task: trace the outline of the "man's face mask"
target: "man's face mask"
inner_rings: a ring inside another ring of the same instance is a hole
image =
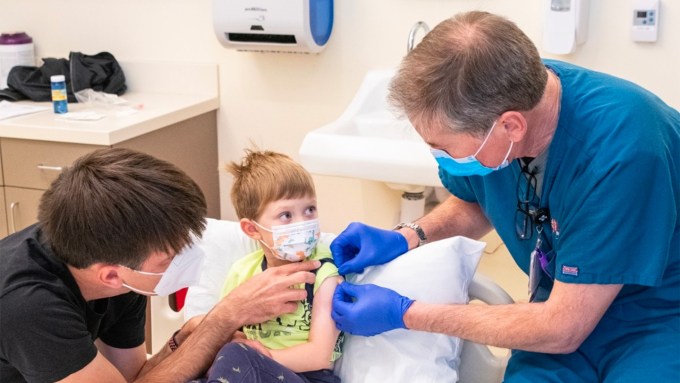
[[[289,224],[272,226],[271,230],[264,227],[254,221],[256,225],[264,230],[272,233],[273,239],[273,243],[272,247],[268,246],[264,241],[260,240],[262,244],[272,251],[273,255],[282,260],[293,262],[303,261],[310,256],[316,247],[320,236],[319,219],[313,219]]]
[[[445,151],[437,149],[430,149],[438,164],[444,171],[453,176],[474,176],[472,175],[484,176],[489,174],[494,171],[504,168],[509,165],[508,158],[514,143],[512,141],[504,159],[501,164],[494,168],[486,167],[476,158],[477,154],[481,151],[496,126],[496,121],[493,125],[477,151],[472,155],[462,158],[453,158]]]
[[[202,250],[196,247],[191,247],[174,257],[170,265],[165,272],[160,273],[140,271],[124,266],[136,273],[144,275],[161,276],[161,278],[152,292],[142,290],[134,288],[124,283],[123,286],[133,291],[143,295],[152,296],[167,296],[183,288],[192,286],[199,282],[200,277],[205,255]]]

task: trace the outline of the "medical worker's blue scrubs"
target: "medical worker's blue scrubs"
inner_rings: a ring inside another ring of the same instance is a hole
[[[594,284],[624,284],[623,288],[593,332],[576,352],[564,356],[514,351],[507,369],[505,382],[680,382],[680,114],[651,93],[627,81],[558,61],[544,60],[546,66],[559,77],[562,87],[559,122],[549,149],[538,205],[549,208],[551,219],[543,225],[542,248],[550,260],[547,270],[555,279],[565,283]],[[521,165],[516,160],[510,166],[486,176],[453,177],[440,170],[440,178],[449,191],[466,201],[479,203],[521,269],[529,273],[530,254],[536,244],[537,233],[529,240],[519,240],[516,232],[517,184]],[[539,300],[547,299],[552,283],[544,272],[541,284],[544,294]]]

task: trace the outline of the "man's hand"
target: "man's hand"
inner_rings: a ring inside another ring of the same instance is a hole
[[[311,271],[320,267],[320,261],[310,261],[306,262],[293,263],[277,267],[269,268],[263,272],[253,277],[235,289],[226,297],[220,301],[213,311],[221,311],[223,306],[227,306],[226,311],[233,315],[232,319],[237,318],[240,325],[261,323],[275,317],[296,311],[298,302],[305,299],[307,294],[305,289],[296,287],[306,283],[314,283],[315,277]]]
[[[345,282],[337,286],[333,298],[332,318],[336,321],[336,327],[340,330],[356,335],[369,336],[376,335],[386,331],[401,328],[406,328],[403,318],[405,313],[414,301],[400,295],[394,291],[389,289],[370,284],[364,285],[355,285]]]
[[[408,244],[406,238],[398,232],[390,230],[385,230],[373,227],[357,222],[353,222],[331,243],[330,248],[338,268],[340,274],[345,275],[351,273],[362,273],[365,267],[387,263],[408,250]]]

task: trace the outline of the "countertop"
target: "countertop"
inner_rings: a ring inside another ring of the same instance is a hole
[[[128,91],[120,97],[127,101],[126,106],[134,108],[134,113],[121,113],[122,111],[130,112],[130,108],[123,109],[114,107],[94,107],[87,104],[69,103],[69,112],[97,111],[106,117],[95,121],[79,121],[62,119],[60,115],[53,113],[51,102],[42,102],[20,101],[33,105],[48,106],[49,110],[21,116],[0,120],[0,137],[100,145],[112,145],[219,108],[218,81],[217,64],[170,63],[160,62],[120,62],[125,73]]]

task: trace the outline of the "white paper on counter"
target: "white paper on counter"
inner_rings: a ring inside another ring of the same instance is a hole
[[[94,111],[85,111],[81,112],[69,112],[64,114],[58,115],[58,119],[68,120],[83,121],[96,121],[101,119],[106,116],[102,114]]]
[[[0,120],[14,117],[38,112],[48,110],[52,107],[46,106],[38,106],[22,104],[18,104],[4,100],[0,102]]]

